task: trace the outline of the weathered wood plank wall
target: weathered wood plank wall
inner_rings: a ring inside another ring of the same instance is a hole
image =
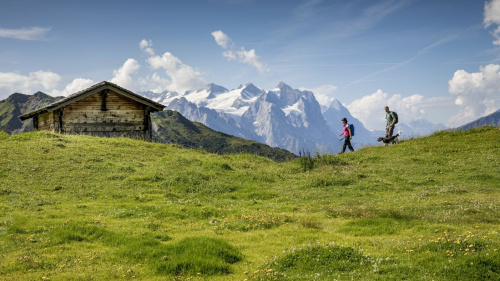
[[[70,104],[63,109],[62,121],[63,125],[62,132],[69,133],[100,132],[112,132],[143,131],[145,128],[145,114],[144,105],[133,100],[110,91],[107,95],[106,100],[106,107],[104,111],[102,109],[102,99],[101,94],[97,93]]]
[[[36,116],[38,119],[37,118],[38,129],[40,130],[44,130],[54,132],[54,124],[53,115],[52,111],[47,113]]]

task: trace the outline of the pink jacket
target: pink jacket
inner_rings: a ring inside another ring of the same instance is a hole
[[[349,129],[349,124],[345,124],[343,127],[343,130],[344,136],[348,136],[350,135],[349,132],[348,127]]]

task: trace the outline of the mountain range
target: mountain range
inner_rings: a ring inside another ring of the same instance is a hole
[[[351,115],[349,111],[337,98],[327,107],[321,106],[316,99],[313,92],[294,89],[282,81],[275,88],[268,91],[259,88],[252,83],[248,83],[232,90],[215,84],[209,84],[205,88],[182,93],[166,91],[162,93],[144,92],[139,94],[166,105],[167,109],[177,111],[190,120],[204,124],[212,129],[232,135],[265,143],[271,146],[285,149],[297,154],[303,151],[326,153],[338,153],[341,149],[342,143],[339,135],[342,129],[341,119],[345,117],[355,126],[355,135],[352,142],[355,149],[368,145],[375,145],[378,137],[386,134],[379,131],[372,132],[366,129],[358,119]],[[398,123],[398,130],[404,131],[403,136],[415,137],[424,136],[447,128],[441,124],[434,124],[426,120],[413,120],[410,124]]]
[[[337,98],[328,106],[321,106],[312,92],[295,89],[281,81],[274,89],[264,90],[251,83],[244,84],[233,90],[214,84],[209,84],[203,89],[187,91],[183,93],[166,91],[162,93],[146,92],[137,93],[167,106],[167,110],[176,111],[188,120],[202,124],[215,131],[227,135],[250,140],[277,148],[284,149],[298,155],[302,152],[337,153],[341,150],[342,143],[340,135],[342,128],[341,119],[345,117],[355,128],[355,135],[352,140],[353,146],[357,149],[364,146],[377,144],[376,139],[384,135],[385,131],[370,131],[356,118],[349,111]],[[21,122],[17,116],[55,101],[63,97],[52,97],[40,92],[30,96],[16,93],[0,103],[0,129],[9,133],[16,133],[32,130],[31,121]],[[198,141],[188,145],[189,135],[174,137],[162,124],[167,124],[161,120],[168,118],[182,120],[179,116],[160,112],[154,118],[156,126],[156,140],[164,142],[174,142],[173,138],[187,147],[204,147],[203,142],[211,142],[205,137],[198,137]],[[441,124],[434,124],[421,118],[408,123],[400,122],[397,126],[397,130],[402,130],[404,138],[425,136],[447,128]],[[498,121],[498,111],[495,117]]]

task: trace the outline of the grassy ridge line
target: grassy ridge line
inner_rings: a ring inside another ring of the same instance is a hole
[[[456,280],[460,276],[477,276],[479,281],[498,276],[499,216],[498,210],[500,157],[499,132],[497,128],[483,128],[465,132],[441,133],[389,147],[375,147],[339,156],[323,156],[311,159],[313,168],[305,173],[298,161],[279,163],[249,155],[214,155],[199,151],[126,139],[112,139],[78,136],[63,136],[39,132],[10,136],[0,133],[0,277],[10,280],[43,279],[119,279],[136,277],[148,280],[163,280],[183,273],[183,280],[199,274],[210,280],[241,280],[247,278],[291,280],[333,280],[388,280],[413,279]],[[212,259],[210,254],[201,261],[180,263],[174,261],[197,260],[188,255],[201,256],[195,249],[203,249],[207,238],[214,240],[221,252],[242,259]],[[351,270],[345,271],[337,264],[321,267],[310,264],[311,255],[322,256],[326,262],[333,256],[345,261]],[[179,251],[187,254],[187,258],[180,257]]]
[[[278,148],[274,148],[264,144],[215,131],[200,123],[190,121],[177,112],[169,110],[165,110],[151,115],[156,128],[154,136],[154,141],[165,143],[174,143],[186,148],[200,148],[211,153],[224,154],[244,153],[263,156],[279,162],[295,159],[296,155],[286,150]]]

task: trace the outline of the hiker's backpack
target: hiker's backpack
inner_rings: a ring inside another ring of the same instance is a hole
[[[395,119],[394,124],[397,124],[398,122],[398,114],[396,112],[392,111],[394,119]]]
[[[349,124],[351,133],[351,137],[355,135],[354,126],[353,124]]]

